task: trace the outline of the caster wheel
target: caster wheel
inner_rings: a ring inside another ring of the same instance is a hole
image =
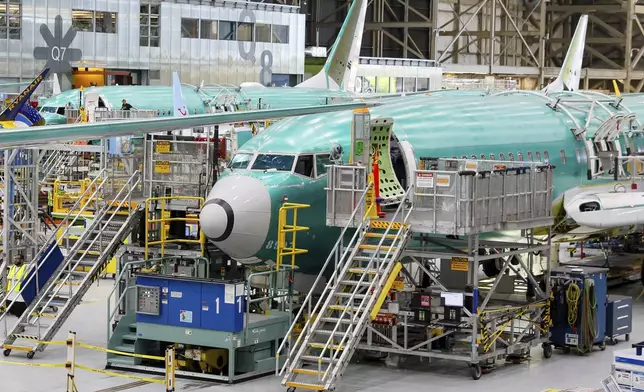
[[[10,355],[11,351],[11,349],[6,349],[3,351],[3,355],[6,357],[8,357]]]
[[[542,347],[543,349],[543,354],[546,359],[551,358],[553,352],[553,348],[551,344],[545,343],[544,343]]]
[[[625,337],[625,341],[627,341],[627,343],[630,339],[630,334],[626,334]]]
[[[35,355],[35,352],[33,351],[31,351],[27,353],[27,358],[29,359],[33,359]]]
[[[617,338],[613,338],[612,340],[611,338],[611,343],[612,345],[616,345],[618,344],[618,340]]]
[[[599,344],[599,347],[601,351],[604,351],[606,348],[606,344],[607,343],[603,342]]]
[[[482,373],[482,369],[480,365],[478,364],[471,366],[471,375],[474,380],[479,380],[481,377]]]
[[[52,306],[52,311],[54,312],[58,312],[59,308],[58,310],[58,307],[54,306],[53,308]]]
[[[287,392],[295,392],[296,390],[296,388],[294,387],[289,387],[288,389],[287,387]]]

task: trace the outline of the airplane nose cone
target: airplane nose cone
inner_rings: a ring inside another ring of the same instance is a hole
[[[269,193],[265,185],[259,180],[253,177],[232,175],[220,179],[212,189],[200,215],[200,225],[205,235],[227,254],[237,260],[254,256],[261,249],[270,228],[271,202]]]

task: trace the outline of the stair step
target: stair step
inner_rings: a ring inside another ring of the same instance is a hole
[[[387,239],[395,239],[397,236],[394,234],[390,234],[384,235],[384,233],[366,233],[364,236],[364,237],[369,238],[380,238],[384,237]]]
[[[135,365],[135,358],[131,357],[120,356],[116,357],[108,358],[107,360],[109,364],[113,364],[118,365],[118,364],[127,365]]]
[[[287,387],[298,388],[317,391],[322,391],[326,388],[325,387],[324,385],[316,384],[303,383],[291,381],[287,381],[285,384]]]
[[[342,336],[346,333],[345,332],[339,331],[334,332],[329,330],[315,330],[314,332],[319,335],[328,336],[329,336],[332,334],[335,336]]]
[[[330,304],[329,309],[339,311],[343,311],[346,309],[351,310],[356,309],[358,308],[354,306],[342,305],[331,305]]]
[[[336,324],[337,324],[338,320],[340,320],[339,318],[333,317],[323,317],[319,319],[323,322],[331,323]],[[350,319],[344,318],[341,321],[341,323],[346,324],[352,324],[352,322]]]
[[[375,268],[371,268],[367,269],[363,268],[350,268],[348,271],[351,273],[363,274],[368,273],[366,274],[374,275],[378,274],[379,270]]]
[[[354,299],[362,299],[368,296],[365,294],[356,294],[350,293],[338,292],[334,294],[335,296],[345,298],[351,298],[352,294]]]
[[[407,227],[410,225],[407,223],[404,224],[400,222],[395,222],[383,221],[373,220],[371,221],[370,222],[370,228],[373,229],[382,229],[386,230],[390,225],[391,227],[390,231],[391,230],[399,230],[402,226]]]
[[[310,363],[318,364],[318,361],[325,363],[329,363],[332,361],[331,358],[325,357],[319,358],[321,357],[309,355],[302,355],[301,357],[300,355],[300,360]],[[336,358],[333,362],[337,362]]]
[[[135,351],[135,346],[132,344],[122,344],[124,345],[116,346],[115,349],[117,351],[130,353],[134,353]]]
[[[297,368],[299,369],[293,369],[292,373],[297,374],[310,375],[317,376],[322,374],[325,372],[320,372],[315,370],[309,369],[301,369]]]
[[[317,349],[323,349],[326,347],[330,349],[334,350],[335,351],[344,350],[345,346],[337,345],[331,345],[328,347],[327,346],[325,343],[308,343],[309,347]]]
[[[368,286],[372,283],[369,281],[365,281],[363,280],[362,282],[349,280],[344,280],[340,281],[340,284],[348,286],[354,286],[358,285],[363,286]]]
[[[359,244],[359,249],[366,250],[374,250],[374,251],[378,249],[378,245],[373,245],[361,244],[360,246]],[[379,252],[381,253],[385,253],[389,251],[390,249],[394,251],[398,248],[394,246],[386,246],[382,245],[384,246],[380,246]]]
[[[132,340],[134,341],[138,339],[138,337],[136,335],[132,334],[126,334],[122,336],[123,341],[124,340]]]

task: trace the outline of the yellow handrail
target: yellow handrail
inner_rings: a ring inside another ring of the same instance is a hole
[[[90,191],[91,192],[86,192],[90,186],[92,181],[89,179],[85,179],[78,181],[67,181],[56,179],[50,192],[53,192],[52,199],[52,212],[60,214],[69,212],[69,207],[65,207],[65,202],[73,202],[82,195],[83,199],[78,205],[78,211],[80,211],[86,204],[90,202],[90,197],[96,186],[96,183]],[[64,185],[76,185],[80,186],[79,192],[68,192],[62,189]]]
[[[148,259],[149,246],[156,245],[161,245],[161,257],[165,256],[165,244],[172,243],[200,244],[201,256],[205,254],[206,237],[203,231],[199,230],[199,239],[195,240],[185,239],[167,239],[166,227],[166,223],[178,221],[189,222],[198,222],[200,218],[196,217],[174,218],[166,217],[167,205],[169,201],[176,200],[198,200],[200,210],[203,206],[205,201],[203,197],[189,196],[166,196],[164,197],[154,197],[146,199],[145,204],[145,258]],[[150,202],[160,201],[161,207],[161,218],[157,219],[149,219],[150,206]],[[150,224],[160,223],[160,231],[159,240],[153,241],[149,241],[149,234]]]
[[[295,268],[295,255],[308,253],[308,250],[304,249],[298,249],[296,246],[296,232],[309,230],[309,227],[301,226],[297,226],[297,213],[300,208],[308,208],[311,206],[307,204],[291,203],[283,203],[279,210],[278,221],[278,234],[276,271],[280,269],[284,256],[291,256],[291,267]],[[292,242],[290,248],[286,244],[286,234],[291,232],[292,238]],[[287,224],[288,215],[288,211],[293,211],[293,217],[292,224]]]

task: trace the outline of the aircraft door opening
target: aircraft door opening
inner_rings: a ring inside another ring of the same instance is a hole
[[[390,205],[398,203],[400,199],[405,193],[398,176],[402,173],[402,178],[405,179],[406,171],[403,158],[400,150],[400,146],[397,140],[392,141],[392,135],[395,140],[395,137],[392,132],[393,120],[390,118],[377,118],[370,121],[370,142],[371,148],[370,155],[371,159],[378,152],[379,180],[379,187],[380,195],[383,200],[382,205]],[[392,158],[392,147],[398,150]],[[394,161],[399,169],[394,168]]]

